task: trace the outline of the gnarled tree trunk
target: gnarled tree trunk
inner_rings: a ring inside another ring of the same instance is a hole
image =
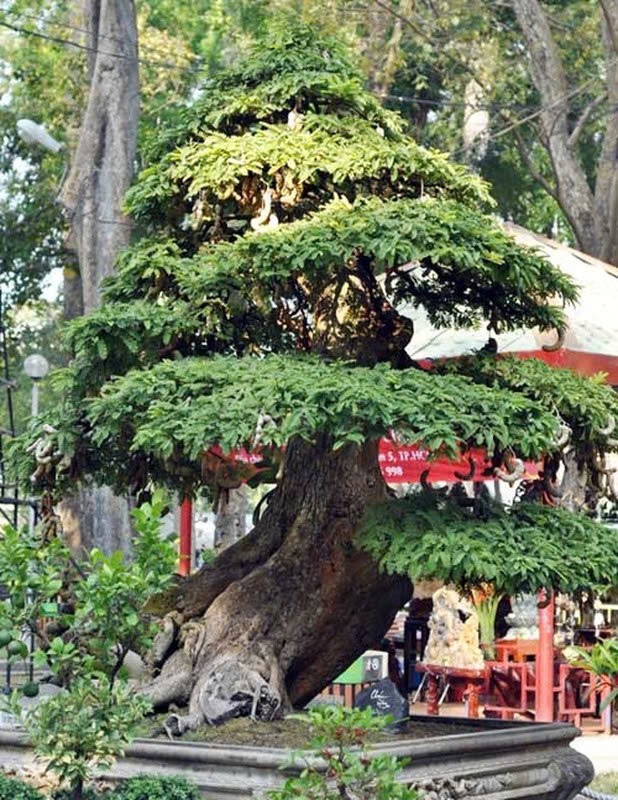
[[[292,706],[301,706],[313,697],[362,652],[379,641],[388,628],[396,612],[410,596],[411,586],[405,578],[383,575],[369,556],[354,546],[354,533],[369,503],[385,499],[387,491],[378,466],[376,441],[363,446],[349,445],[333,453],[331,440],[325,437],[314,445],[295,439],[287,448],[283,477],[254,530],[170,593],[165,602],[170,613],[152,655],[160,673],[145,690],[158,708],[189,701],[187,716],[171,715],[167,727],[177,735],[204,722],[217,723],[234,716],[251,715],[264,720],[273,718]]]

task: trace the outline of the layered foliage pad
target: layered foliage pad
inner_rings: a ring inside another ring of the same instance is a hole
[[[157,149],[160,160],[145,169],[137,185],[129,192],[127,204],[132,214],[148,223],[170,219],[172,198],[182,208],[188,199],[182,182],[198,181],[210,194],[210,199],[229,197],[230,180],[255,175],[267,187],[275,173],[291,182],[307,183],[322,198],[332,196],[334,182],[347,180],[355,193],[354,181],[379,177],[381,167],[370,162],[373,156],[380,162],[385,185],[398,180],[397,172],[389,174],[395,162],[408,157],[416,164],[416,170],[402,162],[402,169],[420,182],[433,183],[439,193],[452,192],[480,202],[489,202],[487,187],[459,165],[451,164],[443,154],[419,147],[411,138],[402,136],[402,119],[381,107],[377,99],[363,89],[363,78],[341,43],[306,26],[287,25],[254,48],[250,57],[204,86],[199,101],[189,110],[179,110],[179,123],[163,132]],[[299,147],[287,123],[291,109],[305,116]],[[404,185],[402,191],[408,193],[412,190]]]
[[[367,515],[359,535],[360,544],[390,573],[407,574],[414,580],[438,579],[466,590],[484,583],[491,583],[498,592],[514,595],[524,592],[535,593],[543,587],[569,593],[614,585],[618,570],[618,537],[609,535],[606,527],[583,515],[534,503],[516,504],[508,511],[498,504],[491,505],[481,519],[472,511],[457,504],[455,500],[438,492],[423,492],[394,503],[376,505]]]
[[[225,448],[252,444],[259,419],[269,418],[261,442],[279,446],[293,436],[331,435],[334,446],[380,436],[393,427],[439,451],[452,452],[474,443],[491,448],[512,445],[524,455],[538,454],[553,447],[558,423],[554,401],[535,404],[510,386],[505,393],[465,377],[440,377],[401,369],[412,328],[394,309],[399,303],[424,307],[436,325],[475,326],[485,319],[501,330],[533,324],[545,329],[564,327],[562,304],[575,300],[577,289],[542,257],[516,245],[487,213],[487,187],[441,154],[421,148],[405,133],[402,121],[364,90],[360,75],[339,43],[302,26],[276,32],[240,65],[207,84],[199,100],[152,146],[153,160],[129,194],[127,207],[142,224],[144,236],[121,257],[117,275],[107,283],[105,306],[71,326],[67,338],[74,357],[71,366],[55,379],[67,400],[55,419],[62,450],[74,452],[70,477],[89,472],[101,480],[142,486],[150,479],[200,483],[200,455],[215,441]]]
[[[179,454],[196,462],[210,445],[221,444],[225,451],[251,442],[259,415],[269,419],[260,434],[260,445],[280,447],[295,435],[311,440],[323,431],[331,432],[334,448],[350,443],[361,443],[394,427],[409,441],[421,441],[437,451],[455,455],[461,442],[474,441],[492,450],[517,440],[523,452],[532,455],[547,446],[556,432],[555,417],[516,393],[495,391],[490,396],[484,388],[459,377],[436,377],[418,370],[397,371],[384,364],[370,369],[301,355],[284,357],[273,355],[263,359],[222,357],[208,359],[194,358],[163,362],[150,370],[134,371],[106,386],[98,397],[88,404],[88,417],[93,429],[93,441],[106,453],[119,441],[165,465],[165,471],[183,473]],[[116,478],[121,482],[126,476],[126,466]]]
[[[445,363],[437,370],[440,374],[465,376],[489,387],[522,394],[547,409],[554,408],[563,423],[570,427],[570,441],[580,451],[587,448],[594,448],[601,453],[617,449],[618,443],[615,427],[618,417],[618,395],[605,381],[605,377],[602,373],[592,378],[582,376],[569,369],[551,368],[537,359],[506,356],[499,359],[475,356]]]

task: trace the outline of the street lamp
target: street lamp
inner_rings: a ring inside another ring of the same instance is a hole
[[[24,364],[24,372],[32,381],[31,404],[31,414],[34,418],[38,413],[39,403],[39,381],[45,377],[49,370],[49,364],[46,358],[40,354],[32,354],[25,359]]]
[[[19,136],[27,143],[31,145],[38,145],[53,153],[57,153],[63,148],[63,144],[52,137],[43,126],[29,119],[19,119],[16,124]]]

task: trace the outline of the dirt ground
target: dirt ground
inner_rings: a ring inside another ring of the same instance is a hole
[[[299,719],[288,719],[266,723],[255,722],[247,718],[231,719],[224,724],[216,727],[206,725],[196,731],[186,732],[183,741],[209,742],[216,744],[247,745],[262,747],[301,749],[307,746],[313,734],[308,723]],[[425,722],[409,721],[403,734],[376,733],[368,737],[368,742],[391,741],[398,735],[408,738],[423,739],[460,733],[476,732],[477,728],[437,723],[431,721]],[[162,714],[146,720],[138,735],[145,738],[167,738],[163,725],[167,714]]]

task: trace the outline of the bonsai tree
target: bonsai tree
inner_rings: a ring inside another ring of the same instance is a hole
[[[364,90],[362,78],[342,45],[310,28],[288,25],[257,46],[242,63],[206,84],[192,109],[178,111],[177,123],[150,148],[150,161],[129,193],[126,207],[140,225],[140,236],[118,263],[117,275],[107,283],[103,308],[72,323],[67,336],[73,363],[56,378],[65,400],[39,446],[50,455],[36,466],[37,481],[59,495],[64,484],[85,476],[137,492],[162,482],[187,495],[208,489],[215,497],[246,480],[277,484],[259,510],[253,532],[150,604],[165,620],[152,657],[155,678],[146,690],[156,707],[188,703],[188,714],[169,717],[171,732],[241,714],[268,720],[309,700],[366,648],[378,641],[412,590],[408,577],[381,571],[377,560],[355,544],[357,529],[369,507],[392,499],[378,467],[378,439],[391,431],[409,442],[421,441],[436,454],[457,455],[473,444],[498,453],[511,446],[522,458],[555,452],[561,441],[560,401],[500,376],[439,374],[420,370],[406,353],[414,334],[414,308],[422,307],[436,326],[476,326],[488,319],[492,331],[530,326],[561,331],[565,323],[561,305],[576,300],[576,287],[535,252],[518,247],[493,218],[486,185],[441,154],[416,145],[400,120]],[[588,433],[601,448],[612,447],[603,431],[616,404],[610,391],[595,385],[600,398],[583,400]],[[264,463],[252,468],[234,462],[233,449],[243,446],[261,450]],[[21,467],[32,473],[34,452]],[[446,538],[439,550],[458,546]]]

